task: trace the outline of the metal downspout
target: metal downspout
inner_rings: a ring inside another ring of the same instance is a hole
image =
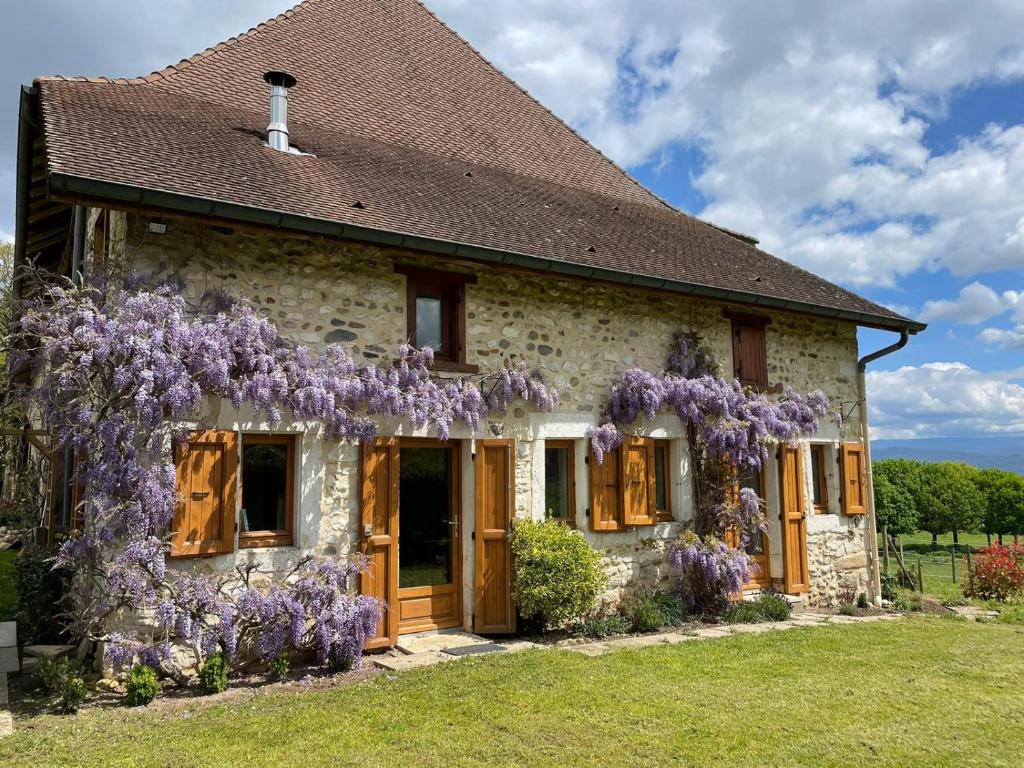
[[[858,394],[861,416],[861,435],[864,448],[864,455],[866,479],[867,531],[867,541],[866,546],[871,576],[871,597],[876,606],[881,606],[881,589],[873,485],[873,478],[866,392],[866,368],[867,364],[901,349],[909,342],[910,330],[903,328],[898,341],[863,357],[858,360]]]

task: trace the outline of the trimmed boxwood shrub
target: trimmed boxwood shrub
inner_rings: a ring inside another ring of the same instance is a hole
[[[156,697],[160,689],[157,675],[154,669],[147,665],[138,664],[131,669],[126,683],[127,695],[127,704],[133,707],[147,705]]]
[[[513,595],[522,617],[539,623],[541,629],[558,627],[591,614],[597,598],[608,581],[601,565],[601,555],[589,546],[582,535],[562,522],[553,520],[538,522],[530,520],[516,520],[512,547],[515,565]]]

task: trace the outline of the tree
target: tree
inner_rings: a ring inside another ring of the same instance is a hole
[[[977,485],[984,498],[983,530],[989,535],[1020,534],[1024,529],[1024,476],[998,469],[985,469],[978,472]]]
[[[889,535],[896,536],[914,533],[919,529],[919,517],[914,497],[902,484],[892,481],[886,473],[879,473],[875,470],[874,483],[874,495],[876,519],[879,527],[884,529]]]
[[[985,498],[975,482],[978,470],[967,465],[950,462],[924,464],[921,474],[921,483],[918,501],[921,527],[932,534],[934,546],[938,535],[953,531],[954,544],[958,543],[958,533],[976,531],[981,528],[985,507]]]

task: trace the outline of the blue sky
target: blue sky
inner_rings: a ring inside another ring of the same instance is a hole
[[[427,0],[428,7],[539,100],[656,193],[687,212],[758,238],[764,249],[930,325],[906,349],[875,364],[868,378],[874,437],[1024,434],[1024,2],[923,0],[823,3],[813,0],[690,2],[678,0],[579,0],[573,3],[514,0],[489,0],[485,13],[475,0]],[[0,237],[12,237],[17,86],[41,74],[135,75],[158,69],[274,16],[293,4],[287,0],[175,0],[142,4],[119,0],[38,0],[6,8],[0,44],[0,166]],[[861,332],[862,352],[890,343],[891,334]]]

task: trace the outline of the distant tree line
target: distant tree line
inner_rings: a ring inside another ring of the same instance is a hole
[[[931,533],[934,543],[940,534],[952,533],[956,544],[960,533],[984,533],[991,537],[1024,534],[1024,476],[1000,469],[981,469],[964,464],[951,462],[930,463],[906,459],[885,459],[873,463],[874,496],[878,530],[885,526],[890,535],[905,535],[921,530]]]

